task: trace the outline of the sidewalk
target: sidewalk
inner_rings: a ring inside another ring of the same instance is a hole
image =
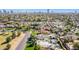
[[[16,48],[23,39],[25,35],[24,33],[20,33],[22,34],[18,37],[17,37],[14,39],[9,43],[11,46],[12,47],[8,50],[15,50]]]

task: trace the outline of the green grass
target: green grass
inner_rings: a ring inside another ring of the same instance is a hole
[[[36,30],[30,29],[29,31],[32,35],[33,36],[37,35],[38,32]]]
[[[30,44],[28,42],[24,50],[34,50],[34,46],[28,47]]]
[[[14,28],[6,28],[6,30],[12,30]]]
[[[12,33],[10,32],[6,32],[1,35],[0,36],[0,44],[4,42],[6,38],[12,35]]]
[[[0,34],[0,49],[2,49],[6,47],[7,45],[8,44],[1,45],[1,44],[7,40],[5,39],[13,34],[10,32],[7,32],[3,33],[1,36]]]
[[[34,46],[32,47],[27,47],[23,50],[34,50]]]

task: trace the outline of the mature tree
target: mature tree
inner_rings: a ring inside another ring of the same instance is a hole
[[[7,37],[5,43],[4,41],[1,45],[8,43],[11,41],[11,37]]]
[[[79,50],[79,43],[75,43],[74,45],[74,49],[77,50]]]
[[[7,44],[6,48],[3,49],[5,50],[9,50],[11,46],[10,44]]]
[[[12,38],[13,40],[16,36],[15,32],[12,32]]]

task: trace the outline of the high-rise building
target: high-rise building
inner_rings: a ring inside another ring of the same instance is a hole
[[[47,13],[49,13],[49,9],[47,9]]]

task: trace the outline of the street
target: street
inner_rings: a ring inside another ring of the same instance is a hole
[[[21,41],[17,47],[16,46],[15,50],[23,50],[26,44],[26,42],[30,36],[30,33],[28,32],[27,31],[24,37],[22,41],[21,39]]]

